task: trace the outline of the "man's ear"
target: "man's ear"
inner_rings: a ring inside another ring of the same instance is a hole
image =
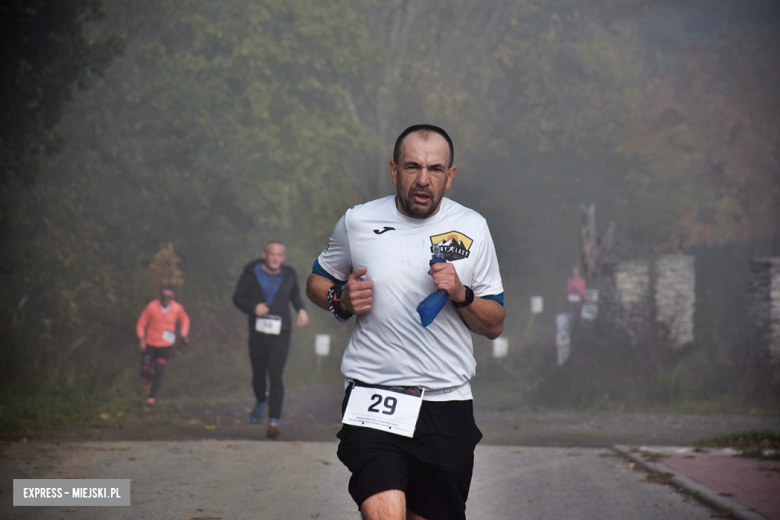
[[[456,166],[454,166],[449,170],[448,175],[448,179],[445,187],[448,191],[450,189],[454,178],[456,174]]]
[[[391,176],[393,186],[397,185],[397,171],[395,162],[392,160],[390,160],[389,165]]]

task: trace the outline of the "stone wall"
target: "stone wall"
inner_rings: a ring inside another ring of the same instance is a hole
[[[634,340],[646,332],[650,315],[649,300],[650,277],[649,262],[642,260],[628,260],[610,264],[605,264],[601,270],[598,284],[599,294],[599,315],[613,327],[628,334]]]
[[[600,310],[606,313],[604,317],[610,325],[635,340],[649,332],[653,306],[657,320],[668,328],[671,348],[679,347],[694,340],[695,278],[694,257],[686,255],[665,255],[658,258],[655,263],[655,285],[651,288],[650,262],[643,260],[630,260],[604,265],[601,271],[598,286],[600,293]]]
[[[751,275],[750,296],[751,302],[750,317],[751,325],[755,331],[759,353],[768,353],[773,365],[780,365],[780,258],[776,257],[755,258],[751,263]]]
[[[694,260],[693,256],[678,254],[660,256],[655,263],[655,272],[656,276],[654,296],[657,321],[666,326],[669,332],[670,347],[679,347],[694,340],[695,275]]]
[[[629,260],[620,262],[617,264],[615,272],[615,280],[616,288],[620,304],[627,310],[637,305],[646,305],[650,283],[649,272],[649,262],[642,260]]]

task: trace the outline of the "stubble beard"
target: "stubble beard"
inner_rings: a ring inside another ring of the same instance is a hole
[[[418,219],[426,219],[435,213],[439,206],[441,201],[441,197],[435,199],[434,194],[426,191],[425,193],[430,196],[432,203],[428,206],[422,206],[412,201],[411,194],[407,197],[404,196],[400,193],[397,194],[397,199],[402,208],[410,217]]]

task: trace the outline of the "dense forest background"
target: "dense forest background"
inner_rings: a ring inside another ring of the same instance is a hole
[[[743,256],[780,253],[780,8],[770,0],[740,2],[520,0],[387,0],[60,0],[13,3],[0,9],[4,21],[0,206],[0,326],[3,332],[2,397],[5,420],[20,396],[81,394],[117,398],[135,392],[137,356],[133,324],[161,281],[177,283],[177,297],[193,319],[192,346],[166,378],[172,394],[249,392],[244,319],[229,299],[243,264],[258,257],[266,240],[281,239],[302,285],[339,216],[347,207],[393,192],[387,167],[394,139],[407,125],[424,122],[441,125],[453,135],[458,173],[450,197],[484,214],[491,227],[504,277],[510,357],[500,366],[490,360],[488,341],[475,340],[480,372],[503,387],[504,402],[545,400],[555,378],[552,315],[565,305],[565,281],[579,260],[579,205],[595,203],[600,227],[616,222],[614,259],[647,258],[668,252],[709,253],[713,263],[733,249]],[[728,395],[751,401],[776,399],[751,383],[744,371],[745,325],[718,300],[739,300],[739,295],[719,293],[722,282],[697,301],[697,309],[714,309],[698,327],[713,330],[677,356],[664,356],[640,377],[620,364],[600,374],[576,375],[589,388],[609,374],[624,377],[623,397],[646,402],[716,399]],[[311,326],[295,332],[288,382],[338,379],[337,360],[314,372],[313,334],[331,333],[336,359],[350,330],[313,308]],[[545,296],[545,312],[529,331],[530,295]],[[708,266],[707,270],[742,281],[749,272]],[[641,350],[622,349],[626,357],[644,356],[656,346]],[[572,382],[568,396],[581,394]]]

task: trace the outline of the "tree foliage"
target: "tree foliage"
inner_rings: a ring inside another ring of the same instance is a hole
[[[92,88],[77,94],[57,128],[65,141],[61,153],[44,161],[37,184],[3,192],[3,205],[16,217],[3,241],[3,319],[31,353],[56,352],[62,368],[84,344],[97,349],[123,344],[142,305],[152,297],[146,271],[156,252],[166,251],[188,281],[178,292],[194,322],[212,320],[224,342],[242,341],[243,326],[228,300],[240,268],[272,237],[286,241],[289,260],[304,274],[344,208],[391,191],[387,165],[395,136],[408,125],[425,121],[445,126],[455,137],[458,169],[454,197],[486,215],[496,240],[511,308],[541,279],[559,283],[577,259],[579,204],[596,202],[600,216],[616,222],[617,255],[641,256],[702,243],[725,243],[777,232],[778,185],[771,173],[777,171],[779,133],[777,119],[777,36],[754,37],[729,29],[669,51],[651,43],[636,17],[649,9],[645,2],[609,0],[588,3],[527,0],[480,1],[359,0],[132,0],[112,3],[99,28],[125,37],[126,51],[99,80],[93,74],[104,67],[116,42],[88,32],[67,32],[80,68],[67,68],[59,51],[41,51],[57,66],[15,76],[23,83],[13,110],[33,113],[34,138],[12,148],[31,151],[54,121],[66,95],[47,91],[48,79],[77,71],[70,81],[91,81]],[[103,3],[67,1],[72,17],[58,17],[69,29],[99,17]],[[55,13],[33,6],[26,11],[38,22]],[[23,32],[5,35],[16,43],[25,37]]]
[[[0,162],[3,166],[0,172],[0,185],[5,185],[11,176],[28,182],[36,171],[41,153],[61,147],[61,139],[50,130],[59,120],[65,103],[70,100],[74,86],[86,89],[123,48],[123,41],[117,36],[97,31],[95,23],[105,15],[107,4],[101,0],[12,0],[0,6],[0,19],[2,23],[0,74],[2,78],[0,94]]]
[[[364,145],[366,132],[349,117],[339,80],[357,84],[365,81],[365,68],[379,51],[357,19],[354,2],[296,2],[256,3],[235,2],[137,3],[138,13],[125,4],[120,12],[125,21],[108,18],[107,24],[131,31],[126,54],[94,89],[78,97],[60,127],[69,141],[62,153],[48,161],[39,181],[26,196],[8,202],[19,217],[8,241],[17,247],[6,254],[9,270],[4,287],[10,304],[26,294],[28,298],[18,326],[25,331],[23,342],[34,343],[43,323],[51,323],[59,342],[75,342],[91,324],[110,335],[127,333],[140,305],[154,294],[147,289],[145,270],[155,252],[170,243],[182,259],[188,282],[183,296],[195,318],[219,312],[234,317],[228,298],[241,264],[260,254],[262,242],[281,236],[292,250],[314,252],[310,239],[326,234],[347,201],[357,203],[345,158]],[[224,323],[227,341],[241,332],[237,317]],[[345,40],[360,43],[357,47],[344,47]]]

